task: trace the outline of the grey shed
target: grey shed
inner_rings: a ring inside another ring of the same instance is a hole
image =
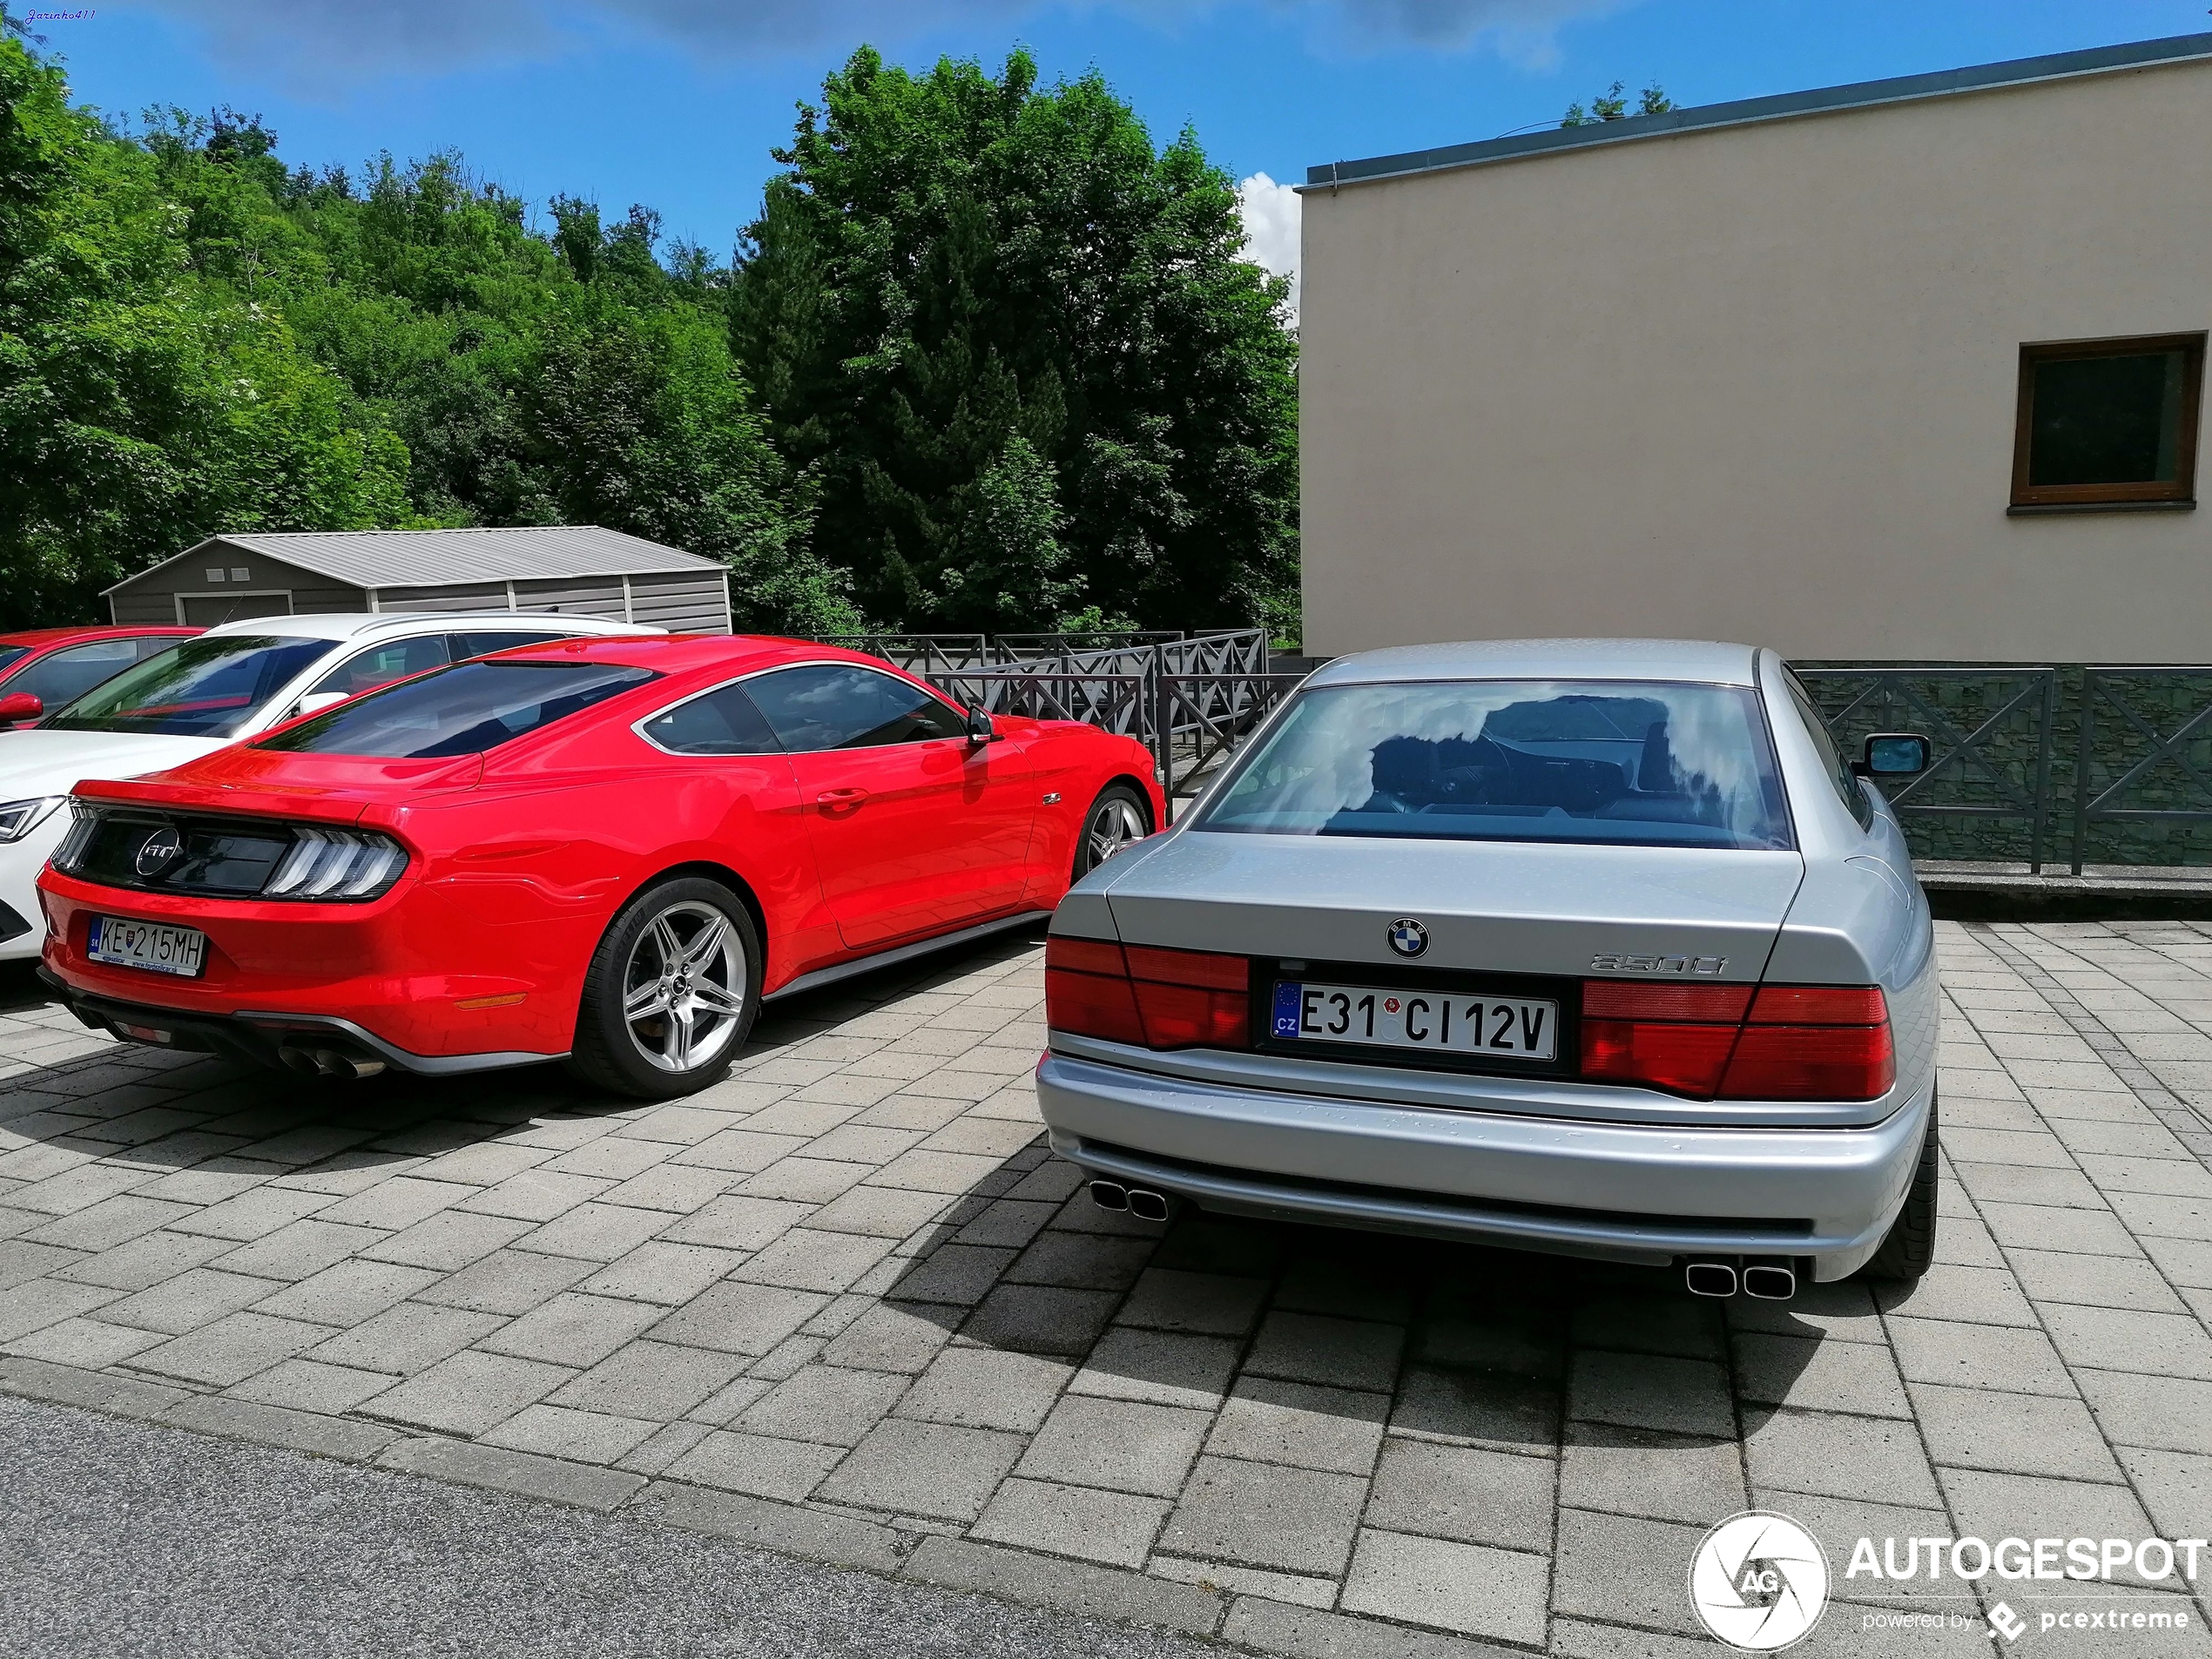
[[[650,624],[678,631],[727,632],[732,626],[726,568],[718,562],[596,525],[410,530],[219,534],[105,590],[113,623],[209,624],[249,617],[314,613],[489,610],[560,613]]]

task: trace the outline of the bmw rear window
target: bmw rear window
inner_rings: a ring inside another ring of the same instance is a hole
[[[1696,684],[1567,681],[1444,681],[1320,687],[1301,693],[1260,744],[1238,762],[1192,825],[1197,831],[1386,839],[1554,842],[1743,849],[1789,849],[1794,843],[1766,721],[1755,694],[1746,688]]]
[[[478,662],[435,671],[353,699],[266,738],[255,746],[273,750],[386,758],[433,758],[482,753],[660,677],[646,669],[589,663]]]

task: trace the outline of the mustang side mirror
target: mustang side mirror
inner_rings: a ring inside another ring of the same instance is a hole
[[[0,724],[16,724],[34,721],[43,717],[44,711],[43,700],[35,694],[20,691],[0,696]]]
[[[1002,734],[996,732],[990,714],[981,707],[968,709],[967,718],[967,737],[970,745],[980,745],[1000,740]]]
[[[1884,733],[1869,735],[1865,742],[1864,759],[1852,767],[1858,774],[1878,779],[1916,776],[1928,770],[1932,760],[1932,741],[1924,735],[1906,733]]]

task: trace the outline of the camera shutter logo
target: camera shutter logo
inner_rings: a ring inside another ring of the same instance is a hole
[[[182,852],[181,839],[174,827],[164,826],[149,834],[138,850],[134,859],[134,867],[138,876],[150,880],[159,874]]]
[[[1416,957],[1425,953],[1428,944],[1428,934],[1425,926],[1418,921],[1409,918],[1399,918],[1392,921],[1387,931],[1388,942],[1395,953],[1406,957]]]
[[[1828,1598],[1829,1570],[1824,1550],[1809,1532],[1790,1517],[1752,1510],[1728,1518],[1707,1534],[1692,1557],[1689,1584],[1691,1603],[1706,1630],[1721,1642],[1745,1652],[1773,1652],[1790,1647],[1807,1635],[1818,1622]]]

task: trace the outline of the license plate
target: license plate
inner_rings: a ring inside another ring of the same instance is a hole
[[[1399,1048],[1507,1060],[1550,1062],[1557,1054],[1558,1004],[1554,1001],[1304,981],[1276,981],[1270,1034],[1278,1040]]]
[[[91,920],[87,955],[93,961],[184,977],[199,977],[204,967],[206,936],[196,929],[97,915]]]

